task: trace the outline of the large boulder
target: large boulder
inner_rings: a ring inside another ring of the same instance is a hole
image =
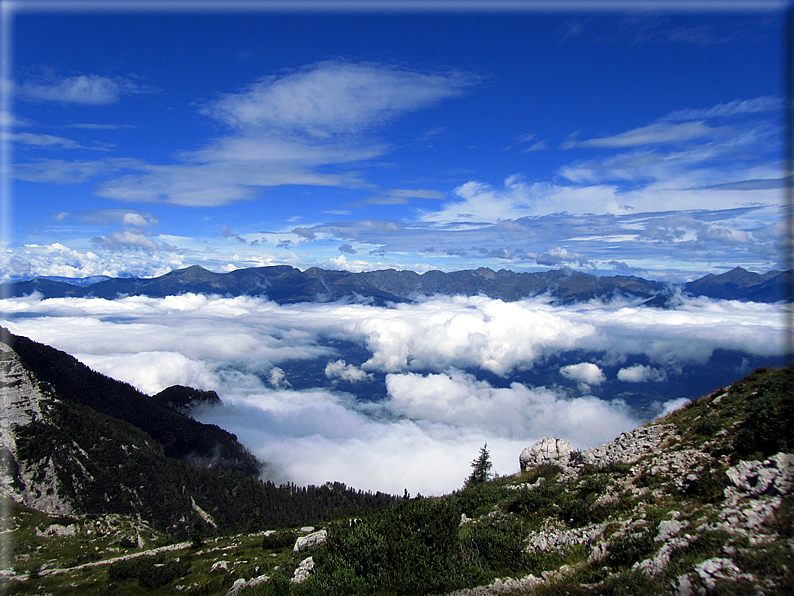
[[[530,468],[538,465],[559,462],[559,460],[564,460],[560,463],[567,463],[572,451],[571,443],[568,440],[545,437],[544,438],[523,450],[520,455],[519,460],[521,470],[524,471]]]
[[[312,533],[306,536],[300,537],[297,539],[293,549],[295,553],[306,549],[323,544],[327,537],[327,531],[323,529],[317,532]]]

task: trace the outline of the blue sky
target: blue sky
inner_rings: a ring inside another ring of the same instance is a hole
[[[228,12],[216,4],[168,4],[170,11],[123,10],[103,2],[79,11],[72,5],[28,2],[7,9],[5,28],[13,33],[5,52],[3,142],[13,153],[3,173],[10,191],[2,279],[36,276],[155,275],[196,263],[216,271],[276,264],[358,270],[384,268],[458,270],[483,266],[528,271],[566,266],[603,275],[626,274],[679,281],[742,266],[759,272],[780,267],[782,20],[785,3],[715,3],[700,11],[664,12],[664,5],[628,3],[625,10],[546,10],[536,2],[508,11],[433,10],[429,3],[413,11],[349,10],[330,2],[327,9],[289,12],[258,2]]]

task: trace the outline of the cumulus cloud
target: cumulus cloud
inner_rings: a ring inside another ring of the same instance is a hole
[[[152,240],[144,234],[137,230],[127,230],[122,232],[114,232],[105,237],[97,236],[93,237],[91,241],[94,245],[111,251],[132,250],[140,250],[148,252],[154,252],[162,250],[175,250],[174,247],[158,243]]]
[[[675,398],[677,399],[669,400],[664,403],[660,417],[683,407],[692,401],[686,398]]]
[[[273,367],[268,375],[268,380],[271,386],[277,389],[282,389],[289,388],[291,385],[289,381],[287,380],[285,372],[281,368],[277,367]]]
[[[124,248],[145,248],[140,243],[141,238],[129,236],[130,243],[125,245],[123,236],[115,242],[113,238],[96,237],[95,248],[105,250],[79,250],[56,243],[46,245],[30,244],[0,254],[0,280],[5,281],[46,276],[70,277],[75,278],[95,276],[124,277],[132,276],[151,277],[162,275],[182,266],[184,256],[179,252],[166,245],[159,245],[152,250],[120,250]],[[148,242],[148,238],[142,238],[144,245]]]
[[[577,253],[573,253],[562,247],[557,247],[549,251],[544,253],[536,257],[537,263],[541,265],[555,266],[559,266],[566,263],[575,263],[579,265],[583,265],[587,264],[587,259],[582,255]]]
[[[512,383],[509,388],[495,388],[485,381],[478,381],[471,375],[455,369],[447,373],[423,375],[413,373],[388,375],[386,381],[390,398],[387,407],[412,419],[441,423],[463,428],[473,428],[485,435],[509,438],[540,437],[545,433],[555,436],[568,437],[580,447],[601,441],[603,436],[621,433],[621,428],[632,427],[635,423],[622,402],[608,402],[595,398],[568,399],[565,395],[543,387],[531,389],[519,383]],[[605,426],[601,430],[592,426],[595,419]]]
[[[620,369],[617,374],[618,380],[631,383],[650,382],[663,382],[667,380],[667,373],[663,370],[648,366],[638,364],[630,367]]]
[[[560,374],[569,379],[591,386],[596,386],[601,384],[607,379],[599,366],[595,364],[587,362],[577,364],[569,365],[560,368]]]
[[[326,366],[324,372],[327,378],[334,380],[336,379],[353,383],[370,380],[372,379],[372,375],[351,364],[347,364],[344,360],[338,360],[333,362],[329,362]]]
[[[73,354],[97,370],[153,393],[175,383],[218,391],[225,406],[202,413],[202,419],[233,431],[255,454],[280,466],[292,481],[304,484],[338,480],[363,489],[436,494],[460,487],[480,446],[487,441],[498,472],[511,473],[518,469],[517,456],[523,448],[546,435],[570,439],[578,449],[602,444],[638,423],[623,402],[571,396],[560,386],[534,386],[511,379],[516,372],[542,366],[551,358],[575,350],[600,354],[598,362],[583,362],[564,368],[572,380],[597,385],[606,367],[641,358],[649,365],[623,366],[620,381],[650,379],[688,363],[706,362],[715,349],[739,350],[749,354],[778,356],[782,345],[783,319],[780,306],[683,298],[681,306],[667,310],[643,308],[635,302],[589,303],[570,308],[554,306],[539,298],[510,303],[483,297],[429,298],[391,308],[359,304],[319,303],[280,306],[257,297],[226,298],[190,294],[165,298],[131,297],[116,300],[19,298],[0,301],[4,327]],[[325,386],[298,389],[295,377],[287,386],[285,370],[300,370],[300,361],[321,362]],[[385,376],[383,399],[359,402],[352,395],[337,391],[334,381],[366,382],[366,389]],[[322,339],[330,337],[354,342],[367,348],[369,360],[353,362]]]

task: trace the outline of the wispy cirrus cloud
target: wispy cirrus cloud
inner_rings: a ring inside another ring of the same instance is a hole
[[[137,93],[149,93],[154,92],[152,88],[127,79],[115,79],[92,74],[69,77],[42,77],[25,81],[14,86],[15,94],[21,99],[29,101],[46,101],[86,105],[108,105],[118,102],[123,95]]]
[[[22,145],[38,147],[44,147],[52,149],[84,149],[106,151],[111,150],[107,145],[91,146],[85,146],[72,139],[44,134],[22,133],[3,133],[0,138],[11,142],[17,145]]]
[[[228,93],[202,107],[202,113],[228,126],[229,134],[210,141],[204,148],[178,153],[179,163],[142,167],[143,172],[105,181],[95,192],[100,196],[120,201],[163,202],[186,206],[218,206],[256,198],[263,188],[284,185],[298,185],[355,188],[375,188],[359,173],[328,170],[336,166],[345,166],[378,157],[389,151],[389,145],[373,136],[379,127],[403,114],[425,108],[464,93],[479,82],[475,76],[460,72],[428,73],[371,63],[322,62],[285,75],[267,77],[235,93]],[[397,190],[385,192],[384,200],[405,202],[411,197],[438,198],[438,192]]]
[[[580,141],[572,139],[563,143],[562,148],[567,149],[578,147],[601,148],[624,148],[656,144],[677,143],[729,134],[731,130],[724,128],[710,127],[701,121],[695,121],[676,124],[664,123],[655,123],[606,137],[594,138]]]
[[[448,98],[458,96],[477,83],[477,77],[463,72],[429,73],[372,63],[351,63],[328,61],[309,66],[299,71],[281,76],[270,76],[250,85],[240,92],[226,94],[204,109],[204,113],[241,131],[276,129],[287,134],[300,134],[319,140],[338,135],[356,135],[372,129],[404,113],[428,107]]]

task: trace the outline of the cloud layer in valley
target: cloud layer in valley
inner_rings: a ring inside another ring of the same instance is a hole
[[[363,489],[432,494],[459,488],[479,447],[487,441],[498,473],[513,473],[522,448],[546,435],[567,438],[578,448],[600,445],[640,422],[623,402],[598,399],[589,390],[607,382],[652,383],[679,374],[682,366],[706,362],[715,350],[725,349],[774,358],[780,351],[783,324],[779,305],[690,300],[675,310],[647,309],[632,303],[591,303],[559,308],[539,299],[508,303],[484,297],[430,298],[393,308],[337,303],[280,306],[259,298],[185,295],[164,298],[130,297],[112,301],[97,299],[6,299],[0,305],[11,331],[69,352],[94,369],[130,383],[150,394],[176,383],[219,391],[225,407],[199,412],[199,418],[231,430],[259,457],[277,464],[288,480],[302,484],[339,480]],[[511,380],[520,371],[548,365],[559,354],[595,353],[599,357],[561,366],[552,380],[539,387]],[[291,363],[321,361],[316,386],[300,388]],[[374,378],[384,379],[385,393],[377,399],[361,400],[349,391],[375,386]],[[358,344],[366,356],[357,360],[331,346],[328,339]],[[564,379],[579,384],[572,388],[557,384]],[[629,364],[639,356],[647,365]],[[490,381],[476,374],[494,375]]]

